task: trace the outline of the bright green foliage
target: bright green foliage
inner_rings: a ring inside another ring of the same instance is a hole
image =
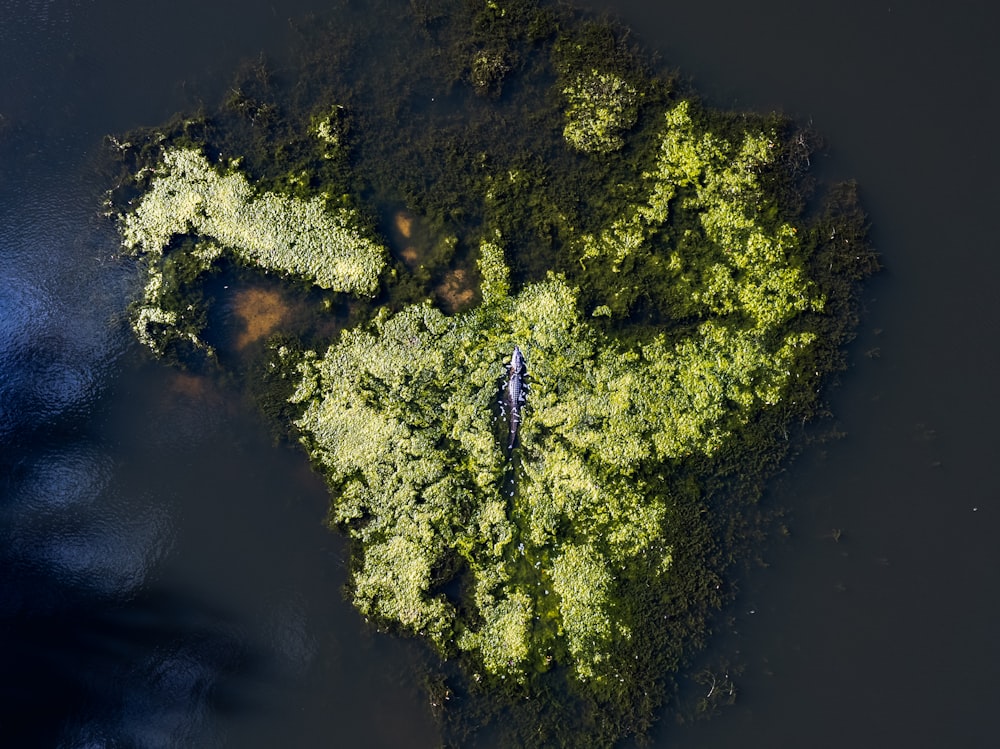
[[[484,304],[452,318],[427,305],[411,306],[394,315],[381,315],[370,329],[349,331],[321,357],[305,358],[297,401],[307,404],[299,426],[334,490],[332,521],[351,532],[361,552],[353,583],[354,601],[363,612],[430,637],[444,653],[454,647],[474,653],[489,674],[522,681],[554,662],[570,666],[580,681],[605,681],[620,668],[611,655],[627,647],[632,626],[615,608],[620,588],[655,548],[662,583],[669,586],[672,506],[669,491],[653,490],[640,479],[650,468],[692,454],[712,455],[732,429],[780,396],[793,360],[810,337],[803,335],[774,336],[769,347],[763,337],[706,321],[691,337],[672,344],[662,335],[635,349],[626,349],[592,328],[577,310],[576,292],[555,274],[510,296],[499,242],[491,240],[480,246]],[[507,459],[505,423],[497,424],[495,405],[507,361],[516,343],[527,358],[530,387],[516,460]],[[442,571],[468,568],[465,608],[459,608],[440,591]]]
[[[614,626],[611,620],[609,593],[613,583],[613,578],[604,564],[605,560],[595,547],[569,545],[554,559],[552,573],[552,586],[560,601],[559,606],[563,632],[566,638],[569,653],[574,661],[578,678],[585,679],[595,677],[602,662],[606,660],[613,636],[629,637],[627,629]]]
[[[192,235],[206,239],[218,250],[212,255],[197,256],[207,268],[224,247],[242,262],[266,271],[275,271],[302,277],[323,288],[366,296],[375,294],[386,259],[386,250],[362,229],[358,215],[351,209],[331,209],[321,197],[303,200],[270,192],[258,193],[237,170],[221,175],[198,150],[177,148],[164,152],[161,167],[135,209],[121,217],[120,228],[125,248],[148,256],[148,279],[143,301],[133,323],[139,339],[158,350],[163,342],[152,333],[151,323],[170,326],[177,323],[177,313],[163,308],[165,250],[175,236]],[[319,123],[318,137],[334,138],[332,115]]]
[[[503,300],[508,296],[509,288],[508,274],[502,246],[495,242],[483,241],[480,246],[480,257],[478,263],[482,279],[481,288],[484,303],[489,304]]]
[[[564,138],[573,148],[587,153],[604,154],[620,149],[624,143],[621,133],[627,131],[635,124],[638,113],[638,106],[641,96],[637,89],[616,74],[593,69],[576,75],[571,82],[562,88],[562,93],[566,99]]]
[[[354,295],[372,295],[386,280],[378,306],[356,302],[316,310],[315,326],[268,361],[267,397],[279,419],[291,418],[331,489],[330,522],[353,538],[350,595],[365,617],[426,639],[468,668],[473,688],[524,719],[506,743],[535,746],[601,746],[649,727],[686,652],[703,641],[710,614],[727,598],[724,573],[756,537],[752,503],[790,445],[784,426],[813,416],[822,375],[834,369],[852,323],[854,284],[877,266],[864,240],[864,218],[851,191],[834,200],[825,217],[802,217],[801,146],[778,119],[707,111],[644,67],[624,35],[530,0],[483,3],[411,2],[410,14],[352,13],[352,24],[308,24],[303,68],[294,76],[253,75],[218,116],[181,122],[157,138],[137,136],[135,180],[148,185],[131,208],[120,202],[122,239],[149,269],[133,320],[138,338],[156,351],[177,338],[198,346],[205,315],[197,283],[224,254],[245,266],[286,274]],[[514,345],[526,358],[528,390],[517,445],[509,450],[508,420],[498,401]],[[383,275],[386,254],[350,207],[364,200],[390,215],[401,206],[396,267]],[[261,182],[253,187],[233,164],[212,166],[200,151],[155,143],[204,143],[204,153],[239,153]],[[462,313],[448,315],[422,299],[463,295]],[[481,304],[472,305],[476,247]],[[393,37],[392,56],[369,40]],[[349,120],[336,101],[352,101]]]
[[[141,301],[133,311],[132,326],[138,340],[158,354],[163,354],[166,342],[175,336],[185,337],[197,348],[207,348],[194,331],[182,331],[180,314],[167,301],[167,296],[176,290],[177,284],[176,256],[166,259],[161,257],[149,259],[146,269],[146,283]],[[222,248],[213,242],[197,242],[188,252],[187,260],[197,273],[206,272],[222,253]],[[164,335],[164,331],[171,331],[172,335]]]
[[[343,106],[335,106],[321,116],[313,117],[311,132],[323,145],[323,159],[335,159],[340,155],[343,144],[342,129],[340,121]]]
[[[187,149],[168,150],[163,157],[164,173],[156,177],[137,208],[122,218],[122,235],[126,248],[160,255],[174,235],[194,234],[213,239],[247,262],[262,268],[302,276],[324,288],[369,296],[377,290],[379,274],[384,266],[385,250],[372,239],[362,235],[356,214],[349,210],[329,210],[321,198],[305,201],[268,192],[258,195],[238,171],[221,176],[198,151]]]
[[[666,112],[655,171],[642,175],[647,185],[647,198],[598,234],[582,236],[578,250],[584,263],[597,259],[608,263],[617,272],[626,262],[661,267],[669,282],[674,309],[677,316],[742,314],[759,330],[780,326],[802,311],[822,309],[823,299],[815,294],[803,270],[796,227],[772,218],[778,213],[773,198],[761,186],[760,173],[772,162],[777,135],[748,131],[738,143],[730,143],[707,128],[689,101],[680,101]]]

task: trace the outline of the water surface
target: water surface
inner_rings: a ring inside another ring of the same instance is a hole
[[[30,747],[192,747],[434,746],[439,739],[417,675],[421,646],[373,634],[342,599],[345,544],[323,528],[325,489],[296,451],[276,446],[250,407],[217,383],[151,363],[132,341],[124,319],[137,278],[99,212],[103,185],[95,164],[102,137],[219,100],[240,60],[264,53],[279,60],[289,42],[288,20],[323,3],[205,2],[154,3],[0,0],[0,398],[0,744]],[[822,175],[858,178],[887,271],[869,286],[860,334],[830,402],[843,439],[809,449],[775,485],[766,502],[786,509],[790,539],[764,551],[770,566],[747,573],[729,627],[722,624],[709,652],[743,664],[737,704],[711,721],[676,727],[668,714],[656,731],[654,745],[684,747],[993,746],[991,711],[1000,693],[990,667],[998,661],[997,491],[991,463],[998,412],[995,284],[1000,258],[990,217],[996,196],[995,81],[1000,53],[990,37],[998,12],[941,2],[801,4],[784,1],[672,5],[591,0],[587,7],[616,12],[666,64],[682,69],[715,105],[782,110],[814,125],[828,139],[829,153],[815,160]]]

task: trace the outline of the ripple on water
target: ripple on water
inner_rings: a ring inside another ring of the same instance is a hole
[[[63,493],[56,502],[49,502],[45,496],[36,496],[45,490],[44,484],[39,487],[22,487],[21,498],[31,497],[12,512],[8,512],[3,533],[4,541],[10,561],[31,568],[56,584],[103,598],[128,598],[142,585],[170,547],[172,536],[172,520],[165,511],[148,505],[139,513],[125,513],[123,508],[104,494],[97,503],[85,495],[75,497],[69,492]],[[59,503],[71,505],[58,512]]]
[[[268,639],[268,650],[276,655],[280,661],[279,665],[290,673],[298,675],[304,674],[310,667],[318,651],[318,644],[309,629],[309,610],[304,599],[299,594],[291,598],[273,602],[264,613],[264,632]]]
[[[104,267],[94,255],[105,251],[110,238],[100,230],[80,239],[78,226],[67,225],[67,217],[52,218],[51,225],[39,226],[49,219],[46,213],[24,226],[0,230],[0,440],[27,430],[34,430],[68,413],[80,416],[100,395],[116,359],[128,344],[127,330],[122,323],[131,269],[122,264],[115,272]]]
[[[91,443],[76,443],[59,447],[51,447],[40,452],[35,460],[28,465],[21,468],[19,486],[13,490],[9,500],[19,514],[43,513],[48,514],[64,513],[73,509],[91,505],[105,490],[112,477],[114,469],[113,462],[107,453]]]

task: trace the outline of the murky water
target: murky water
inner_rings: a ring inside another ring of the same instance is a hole
[[[102,137],[219,99],[240,59],[285,50],[288,17],[323,8],[320,2],[179,2],[140,7],[122,2],[0,0],[0,377],[0,745],[19,747],[193,747],[433,746],[439,741],[416,675],[419,646],[371,634],[342,598],[345,545],[322,527],[326,492],[298,452],[276,447],[248,406],[214,382],[149,363],[131,340],[123,314],[136,280],[98,206],[103,185],[92,164]],[[715,104],[785,111],[815,124],[832,148],[816,161],[823,174],[858,178],[887,271],[869,287],[868,310],[831,406],[846,438],[810,449],[775,486],[766,501],[788,509],[789,540],[765,552],[770,566],[747,575],[735,611],[735,633],[722,631],[711,648],[744,664],[737,704],[712,721],[678,727],[667,717],[656,731],[657,746],[992,747],[1000,611],[994,578],[1000,556],[992,531],[998,515],[993,426],[997,419],[994,282],[1000,261],[991,220],[997,159],[993,86],[1000,55],[990,36],[995,13],[942,2],[810,5],[779,1],[667,7],[643,1],[592,2],[589,7],[615,10],[665,61],[682,69]]]
[[[997,46],[987,37],[997,21],[995,7],[937,2],[842,2],[815,5],[772,0],[761,4],[686,4],[666,10],[639,2],[616,2],[623,18],[654,43],[717,104],[785,111],[814,125],[828,139],[829,155],[816,160],[823,174],[857,178],[873,221],[873,238],[887,269],[869,288],[865,318],[851,354],[851,367],[830,400],[844,439],[809,452],[774,489],[769,501],[790,508],[791,540],[766,555],[771,566],[746,580],[737,609],[738,648],[747,665],[736,706],[715,721],[678,730],[662,726],[663,744],[682,747],[885,747],[996,746],[990,714],[1000,691],[990,673],[1000,654],[996,629],[1000,621],[996,577],[1000,556],[994,533],[1000,510],[993,452],[1000,405],[994,390],[1000,363],[993,341],[1000,319],[993,297],[998,261],[990,205],[997,193],[993,177],[1000,156],[993,133],[997,105],[990,82],[1000,69]]]

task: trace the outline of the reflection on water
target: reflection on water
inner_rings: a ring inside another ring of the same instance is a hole
[[[296,450],[276,448],[262,425],[209,378],[174,372],[158,364],[122,360],[115,383],[89,406],[88,425],[49,435],[17,451],[4,476],[0,509],[0,673],[0,745],[63,747],[311,746],[327,735],[347,736],[351,745],[389,746],[401,736],[421,735],[420,745],[433,743],[433,728],[407,666],[407,645],[373,637],[338,593],[344,581],[344,548],[324,527],[325,489]],[[395,716],[373,729],[372,708],[392,703]]]
[[[76,144],[81,154],[58,151],[36,158],[48,142],[22,130],[0,145],[0,387],[0,747],[258,747],[323,745],[332,735],[353,746],[432,745],[436,734],[409,664],[416,655],[409,645],[372,635],[341,596],[346,551],[324,525],[326,490],[297,450],[276,448],[265,428],[241,401],[209,377],[178,371],[148,361],[131,339],[124,310],[136,287],[131,263],[116,257],[117,238],[98,213],[102,188],[82,155],[98,146],[89,135]],[[284,315],[285,303],[268,291],[247,290],[236,296],[233,335],[241,323],[253,337],[265,336]],[[374,719],[388,705],[392,715]]]
[[[58,588],[60,606],[47,617],[36,612],[7,631],[10,658],[5,659],[5,676],[16,676],[16,683],[6,682],[2,697],[11,709],[3,726],[8,746],[121,746],[152,747],[200,745],[205,715],[215,703],[227,703],[230,709],[238,708],[239,695],[232,689],[232,674],[248,668],[248,654],[238,638],[220,628],[220,615],[202,601],[177,597],[163,591],[148,590],[132,600],[117,602],[82,595],[72,586],[62,586],[52,577],[40,576],[31,581],[42,588]]]
[[[35,428],[76,409],[83,408],[98,395],[105,374],[106,356],[123,344],[122,331],[109,330],[109,321],[118,302],[100,294],[107,289],[107,282],[93,278],[80,279],[77,269],[63,265],[66,255],[75,255],[74,248],[66,247],[65,238],[53,237],[51,225],[41,224],[37,233],[25,228],[31,236],[27,247],[22,244],[27,239],[5,232],[0,239],[0,371],[0,438],[6,438],[26,428]],[[94,287],[80,286],[81,282],[94,282]]]
[[[96,211],[104,185],[79,178],[102,136],[194,109],[193,83],[209,84],[205,102],[218,101],[239,58],[282,43],[287,18],[329,6],[312,0],[182,1],[157,6],[155,20],[123,0],[0,0],[0,526],[0,747],[190,747],[435,746],[429,712],[413,682],[409,646],[368,633],[341,598],[345,550],[322,526],[325,491],[296,453],[274,449],[261,426],[207,379],[142,364],[122,320],[134,277]],[[710,5],[588,0],[590,7],[621,9],[650,43],[729,105],[727,95],[808,115],[848,161],[829,167],[859,178],[875,215],[895,286],[879,368],[835,405],[853,435],[832,449],[828,466],[798,464],[784,504],[796,508],[793,539],[758,586],[747,585],[735,618],[743,637],[733,646],[749,663],[733,713],[680,732],[664,721],[656,743],[665,746],[993,746],[996,685],[989,665],[997,660],[993,465],[996,364],[985,331],[994,313],[993,228],[975,216],[990,216],[991,60],[993,20],[984,10],[849,3],[817,7],[784,3]],[[416,216],[389,226],[394,252],[412,272],[431,251]],[[933,455],[911,436],[916,422],[928,421],[943,434]],[[963,137],[942,145],[942,117],[962,124]],[[945,107],[927,108],[929,90],[952,93]],[[834,527],[847,529],[841,544],[820,537]],[[857,397],[867,388],[883,394],[878,404]]]

